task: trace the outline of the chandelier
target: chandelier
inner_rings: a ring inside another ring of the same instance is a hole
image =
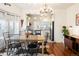
[[[45,16],[49,15],[52,16],[53,14],[53,9],[47,6],[46,2],[44,5],[44,6],[40,11],[41,16]]]

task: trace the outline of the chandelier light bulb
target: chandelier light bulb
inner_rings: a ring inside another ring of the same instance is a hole
[[[44,4],[44,6],[40,11],[40,13],[42,16],[47,15],[53,15],[53,9],[48,7],[47,4]]]

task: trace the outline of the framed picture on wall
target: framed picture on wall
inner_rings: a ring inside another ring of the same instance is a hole
[[[79,13],[77,14],[76,15],[76,25],[79,26]]]

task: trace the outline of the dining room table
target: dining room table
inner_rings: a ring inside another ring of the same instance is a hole
[[[36,41],[36,42],[40,41],[42,44],[42,55],[44,55],[44,46],[45,36],[43,35],[29,35],[28,37],[24,34],[25,35],[20,35],[20,39],[19,37],[20,41],[27,42],[31,42]]]
[[[42,44],[42,48],[41,46],[42,50],[42,55],[44,55],[44,46],[45,36],[43,35],[28,35],[28,36],[24,33],[23,33],[19,35],[18,38],[16,38],[17,36],[15,35],[17,34],[11,34],[9,35],[14,35],[13,37],[9,37],[6,41],[9,42],[9,40],[13,41],[11,40],[15,41],[19,41],[23,43],[24,43],[28,42],[26,43],[31,42],[35,42],[33,41],[37,42],[41,42]],[[6,44],[6,45],[8,49],[8,44]],[[14,36],[16,36],[15,38]],[[8,51],[7,50],[7,52],[8,52]]]

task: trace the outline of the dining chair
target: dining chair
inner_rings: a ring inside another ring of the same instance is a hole
[[[48,41],[48,32],[45,36],[44,45],[44,53],[47,53],[47,48],[46,48]],[[38,42],[39,46],[40,46],[40,50],[42,50],[42,42]]]
[[[35,30],[35,35],[41,35],[41,30]],[[42,42],[40,41],[37,42],[39,43],[37,44],[42,45]]]
[[[27,47],[28,47],[28,52],[26,52],[32,56],[35,54],[37,55],[35,56],[37,56],[39,48],[38,43],[36,42],[30,42]]]
[[[7,55],[15,54],[16,53],[15,51],[17,48],[17,51],[20,47],[21,49],[21,44],[18,39],[14,37],[15,38],[11,38],[16,34],[9,34],[8,32],[4,32],[6,33],[3,33],[5,43],[5,47],[7,50]],[[15,39],[16,39],[16,40],[15,41]],[[15,53],[14,54],[14,52],[15,52]]]

